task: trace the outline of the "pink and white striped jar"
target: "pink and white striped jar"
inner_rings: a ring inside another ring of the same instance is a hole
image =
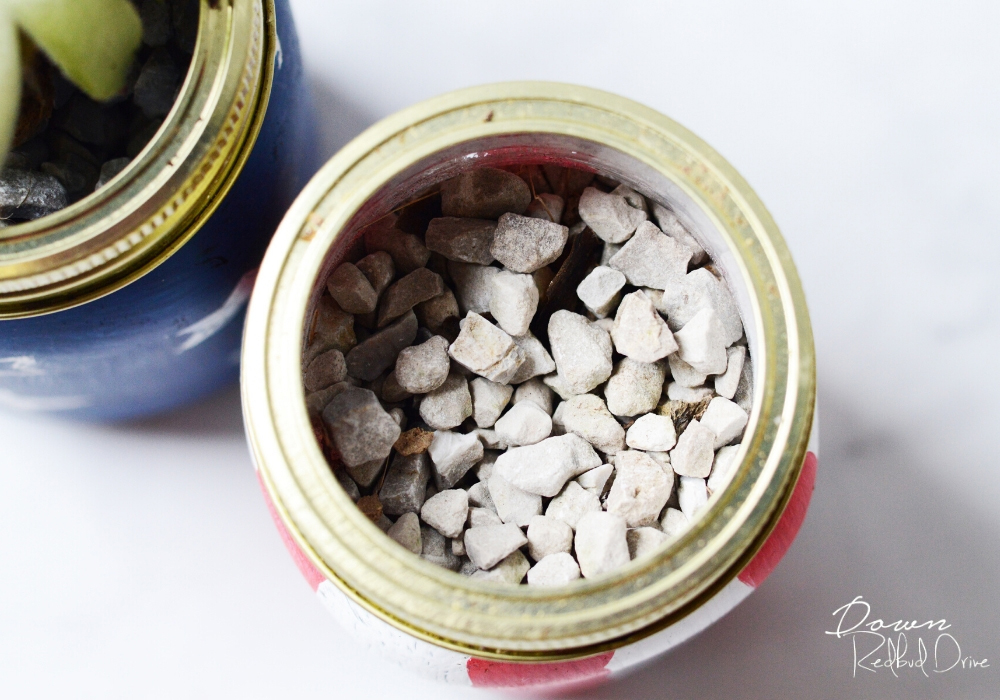
[[[549,83],[509,83],[471,88],[424,102],[381,121],[349,144],[317,174],[289,210],[266,255],[249,308],[243,354],[243,397],[248,437],[269,508],[295,562],[334,618],[367,646],[420,673],[447,682],[478,686],[552,688],[598,681],[669,650],[722,617],[767,577],[794,540],[808,507],[816,472],[815,358],[807,309],[795,268],[775,224],[755,194],[731,166],[701,140],[665,116],[621,97],[585,88]],[[483,583],[434,566],[396,545],[360,513],[335,479],[313,434],[299,372],[302,348],[325,277],[356,240],[358,230],[437,183],[467,168],[547,162],[602,172],[673,209],[713,258],[714,267],[731,286],[743,318],[754,371],[754,404],[730,484],[716,493],[686,533],[664,544],[662,550],[603,577],[551,589]]]

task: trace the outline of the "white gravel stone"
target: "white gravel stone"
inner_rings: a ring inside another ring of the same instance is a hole
[[[503,270],[492,278],[492,288],[490,304],[490,311],[500,328],[512,336],[520,336],[526,334],[539,302],[539,293],[533,277],[528,274],[518,274]]]
[[[715,377],[714,381],[715,393],[731,401],[735,396],[742,372],[746,355],[746,348],[742,346],[733,346],[727,349],[727,366],[725,372]]]
[[[557,373],[553,373],[542,378],[543,383],[562,399],[567,400],[578,394],[574,393],[566,380]]]
[[[601,265],[591,271],[577,287],[577,295],[587,308],[598,317],[606,317],[616,306],[620,300],[620,293],[626,282],[625,276],[620,271]]]
[[[464,540],[460,537],[451,540],[451,550],[454,555],[461,557],[465,556],[466,552],[464,542]]]
[[[620,184],[609,194],[624,197],[627,203],[633,208],[642,210],[648,214],[649,210],[646,200],[642,195],[624,184]]]
[[[479,314],[490,313],[490,299],[492,291],[492,278],[501,272],[499,268],[469,263],[449,261],[447,265],[448,271],[454,282],[454,292],[460,308],[463,313],[473,312]]]
[[[498,474],[515,486],[527,492],[549,497],[555,496],[569,479],[600,465],[602,461],[587,441],[574,434],[548,438],[534,445],[512,448],[498,458],[494,470],[494,475]]]
[[[687,516],[679,510],[674,508],[667,508],[661,522],[661,528],[665,534],[671,537],[675,537],[681,534],[688,529],[690,522]]]
[[[681,401],[689,403],[696,403],[702,401],[703,399],[712,397],[714,393],[712,389],[707,387],[702,386],[693,388],[684,386],[676,381],[668,382],[667,389],[667,395],[669,400]]]
[[[601,495],[607,481],[614,469],[614,466],[610,464],[604,464],[581,475],[575,480],[581,487],[597,496]]]
[[[576,529],[578,522],[585,514],[602,510],[601,503],[597,494],[587,491],[575,481],[570,481],[564,488],[560,494],[549,502],[545,512],[546,517],[554,518],[563,521],[572,528]]]
[[[552,429],[552,419],[547,413],[532,402],[523,402],[515,405],[496,422],[495,428],[499,438],[511,446],[533,445],[548,437]]]
[[[637,361],[649,363],[655,362],[678,350],[678,345],[667,325],[657,312],[652,303],[642,290],[625,295],[617,311],[611,335],[616,351]]]
[[[512,484],[499,474],[493,473],[488,480],[489,493],[495,506],[498,515],[504,523],[512,523],[520,527],[526,527],[533,516],[541,514],[542,510],[541,497],[537,495],[526,492]]]
[[[626,444],[633,450],[660,452],[669,451],[676,443],[676,435],[673,423],[668,417],[654,414],[646,414],[638,418],[629,428],[625,437]]]
[[[653,363],[643,363],[626,357],[619,362],[609,380],[605,389],[608,411],[617,416],[634,416],[650,412],[656,407],[661,394],[666,372],[665,364],[661,362]]]
[[[476,476],[479,481],[487,481],[492,474],[496,460],[502,452],[498,452],[496,448],[490,448],[485,453],[482,460],[475,466],[475,472]]]
[[[468,528],[481,527],[491,525],[501,525],[502,521],[493,509],[486,507],[470,507],[467,522]],[[469,491],[470,497],[470,505],[472,502],[472,487]],[[477,486],[486,486],[480,482]]]
[[[654,451],[646,451],[646,454],[659,464],[665,471],[669,471],[672,475],[673,473],[668,452]]]
[[[733,473],[738,465],[735,458],[741,444],[737,444],[723,447],[717,451],[714,460],[711,473],[707,480],[707,487],[709,495],[713,494],[723,488],[728,484]]]
[[[477,425],[481,428],[489,428],[493,426],[510,400],[513,390],[510,386],[497,383],[478,376],[469,383],[471,392],[473,411],[473,417]]]
[[[705,268],[699,268],[687,274],[679,283],[670,285],[663,290],[661,294],[651,296],[658,310],[666,316],[668,325],[675,332],[685,325],[702,309],[711,308],[715,311],[725,331],[725,338],[727,346],[737,341],[743,333],[743,327],[738,308],[727,284],[718,278]]]
[[[708,408],[701,419],[701,424],[715,434],[714,448],[717,449],[726,445],[740,436],[748,421],[748,414],[740,407],[728,399],[720,397],[715,397],[709,403]]]
[[[682,359],[680,357],[679,353],[673,353],[667,358],[670,371],[673,380],[682,386],[690,388],[700,387],[704,385],[708,375],[697,371]]]
[[[614,318],[599,318],[592,322],[597,327],[606,332],[610,334],[614,327]]]
[[[624,244],[617,244],[605,243],[603,246],[599,264],[602,266],[608,266],[611,259],[620,251]]]
[[[697,266],[707,261],[708,257],[706,252],[694,237],[685,227],[675,213],[666,207],[654,202],[652,206],[653,217],[662,232],[686,246],[692,252],[691,264]]]
[[[490,525],[479,527],[472,527],[465,531],[464,538],[467,553],[472,562],[482,570],[487,570],[492,568],[513,552],[525,545],[528,541],[521,529],[512,523],[497,525]]]
[[[612,345],[610,336],[606,332],[595,326],[583,316],[564,310],[558,310],[550,317],[548,331],[551,350],[559,374],[565,381],[574,394],[587,393],[609,378],[612,370]]]
[[[573,544],[573,529],[563,521],[549,516],[539,515],[532,518],[527,529],[528,552],[532,559],[539,561],[548,555],[560,552],[570,552]]]
[[[486,450],[505,450],[508,446],[497,434],[495,430],[491,429],[485,429],[479,428],[474,431]]]
[[[525,359],[525,354],[509,335],[476,313],[470,312],[462,322],[461,332],[449,349],[450,357],[468,369],[492,381],[504,384],[509,382]]]
[[[446,537],[455,538],[462,534],[468,514],[468,495],[466,491],[461,489],[447,489],[439,492],[427,500],[423,505],[420,512],[420,517],[423,522],[432,527]]]
[[[693,519],[700,510],[707,502],[708,497],[705,479],[696,477],[681,476],[678,491],[678,499],[681,511],[686,515],[689,520]]]
[[[608,409],[604,401],[598,396],[591,394],[580,394],[560,403],[553,416],[553,423],[561,427],[563,431],[579,435],[597,449],[606,454],[614,454],[625,448],[625,431]]]
[[[556,367],[554,360],[545,347],[531,332],[524,335],[513,337],[514,342],[524,354],[524,361],[518,368],[514,375],[510,380],[510,384],[520,384],[540,375],[546,375],[554,371]]]
[[[708,374],[718,374],[725,371],[727,362],[725,335],[724,330],[713,309],[702,309],[674,335],[679,348],[678,352],[681,358],[696,371]]]
[[[542,219],[523,216],[508,212],[499,218],[491,249],[492,255],[510,271],[522,273],[530,273],[555,261],[561,254],[568,238],[568,227]]]
[[[580,578],[580,569],[575,559],[568,552],[552,554],[537,562],[527,573],[527,580],[529,585],[548,587],[554,587],[568,584],[573,581]]]
[[[593,187],[588,187],[582,193],[579,200],[578,209],[580,217],[601,239],[611,243],[622,243],[631,237],[638,226],[648,218],[646,212],[630,205],[621,193],[604,193]]]
[[[641,287],[649,287],[661,290],[679,282],[685,276],[691,253],[687,247],[662,233],[656,226],[649,222],[644,222],[639,226],[634,235],[608,262],[609,266],[622,272],[630,284]]]
[[[588,513],[581,518],[576,528],[575,548],[582,575],[587,579],[616,570],[629,562],[630,558],[626,535],[627,527],[624,519],[616,514],[599,511]]]
[[[664,532],[655,527],[640,527],[626,531],[626,538],[631,558],[634,560],[655,553],[663,543],[670,539]]]
[[[435,483],[438,489],[450,489],[478,462],[483,458],[484,452],[482,444],[474,433],[464,434],[442,430],[436,430],[428,449],[428,454],[434,466]]]
[[[448,351],[448,340],[441,336],[434,336],[421,344],[402,349],[395,364],[395,377],[400,387],[412,394],[421,394],[429,392],[442,386],[448,377],[450,366]]]
[[[390,453],[393,445],[401,433],[399,426],[383,408],[374,393],[366,389],[350,388],[334,397],[322,412],[322,418],[346,467],[354,467],[373,461],[383,461]]]
[[[401,515],[397,521],[388,530],[386,534],[392,539],[413,553],[419,556],[422,550],[422,544],[419,518],[416,513],[409,512]]]
[[[461,424],[464,420],[472,415],[472,401],[468,386],[467,380],[459,374],[452,372],[441,386],[433,391],[426,394],[420,403],[419,412],[421,417],[428,425],[436,430],[448,430]]]
[[[471,486],[468,490],[470,509],[477,509],[487,510],[496,515],[496,507],[489,492],[488,485],[486,482],[478,482]],[[499,520],[497,515],[498,522],[503,522]]]
[[[629,527],[639,527],[654,524],[670,496],[673,486],[673,475],[665,473],[659,464],[642,452],[630,450],[617,455],[615,461],[616,476],[608,495],[606,504],[608,513],[615,513],[623,517]]]
[[[529,401],[533,403],[551,416],[553,412],[553,392],[539,378],[533,378],[519,385],[513,394],[513,402],[515,405],[523,401]]]
[[[704,478],[710,474],[714,456],[714,444],[716,437],[714,433],[697,420],[691,420],[678,440],[676,446],[670,453],[672,470],[677,474],[681,476]]]
[[[492,569],[488,571],[477,571],[472,574],[471,578],[497,583],[510,584],[520,584],[531,566],[524,554],[517,550],[509,555]]]

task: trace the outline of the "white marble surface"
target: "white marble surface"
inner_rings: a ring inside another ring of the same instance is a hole
[[[760,194],[786,235],[809,295],[820,359],[822,456],[815,498],[801,536],[776,573],[735,612],[687,646],[618,682],[585,694],[594,698],[994,698],[1000,690],[1000,473],[994,440],[1000,420],[1000,274],[1000,92],[997,87],[999,5],[983,2],[593,3],[330,2],[294,0],[308,66],[326,122],[323,145],[329,153],[376,119],[425,97],[474,83],[533,78],[580,82],[618,92],[659,109],[694,130],[728,158]],[[4,697],[287,697],[292,698],[483,697],[482,693],[427,684],[360,652],[333,624],[293,567],[268,519],[244,445],[237,392],[233,390],[194,408],[134,425],[88,426],[29,416],[0,415],[0,694]],[[850,643],[826,636],[834,609],[862,594],[884,618],[947,618],[965,654],[990,658],[992,668],[896,678],[886,671],[852,679]]]

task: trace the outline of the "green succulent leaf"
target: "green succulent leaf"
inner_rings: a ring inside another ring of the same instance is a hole
[[[0,158],[5,154],[10,143],[17,120],[21,80],[19,42],[16,29],[6,9],[0,4],[0,95],[4,96],[0,100]]]
[[[142,25],[137,12],[128,0],[0,0],[0,5],[6,4],[11,17],[49,57],[72,82],[94,99],[105,100],[115,95],[123,86],[135,51],[139,46],[142,35]],[[17,67],[16,53],[11,62],[0,56],[6,71],[9,64]]]

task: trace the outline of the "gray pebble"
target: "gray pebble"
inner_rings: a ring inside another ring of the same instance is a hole
[[[384,251],[390,255],[398,273],[407,274],[417,269],[425,266],[430,258],[430,252],[417,236],[405,233],[396,227],[396,215],[388,215],[365,229],[364,236],[366,252],[370,254],[379,251]]]
[[[0,172],[0,213],[4,218],[35,219],[57,211],[67,205],[67,192],[63,185],[53,176],[42,173],[6,168]]]
[[[390,255],[383,251],[378,251],[363,258],[355,265],[365,276],[378,296],[390,285],[395,275],[395,266]]]
[[[419,303],[425,302],[443,294],[445,287],[442,277],[426,268],[418,268],[400,279],[387,288],[382,297],[379,305],[378,326],[383,327],[403,314],[408,312]]]
[[[475,219],[448,217],[442,217],[430,220],[425,237],[426,246],[431,251],[439,253],[449,260],[484,265],[489,265],[494,259],[490,249],[497,226],[496,221],[485,219]]]
[[[420,403],[419,412],[421,417],[428,425],[436,430],[449,430],[458,426],[467,418],[472,415],[472,402],[466,378],[453,372],[439,388],[426,394]]]
[[[393,526],[388,529],[386,534],[392,539],[414,554],[420,555],[423,548],[419,518],[415,513],[409,512],[402,515]]]
[[[512,272],[530,273],[553,262],[559,258],[568,239],[568,227],[545,220],[506,213],[499,219],[491,249],[493,256]]]
[[[154,51],[143,65],[134,88],[133,100],[147,117],[161,117],[167,114],[173,105],[176,90],[183,76],[180,69],[166,50],[161,48]]]
[[[95,191],[103,186],[125,169],[131,161],[127,156],[106,161],[101,167],[99,176],[95,187]]]
[[[412,512],[418,513],[424,502],[426,489],[431,473],[430,461],[426,453],[420,453],[407,456],[395,454],[387,471],[386,477],[378,495],[383,507],[383,511],[389,515],[399,515]]]
[[[304,376],[304,383],[307,390],[311,392],[321,390],[343,381],[347,375],[347,369],[343,354],[339,350],[331,349],[315,357],[307,366]]]
[[[366,314],[375,310],[378,300],[378,295],[366,276],[357,266],[348,262],[340,265],[331,273],[327,280],[326,287],[331,296],[345,312],[355,314]]]
[[[424,394],[440,387],[447,379],[450,367],[450,360],[447,352],[449,344],[447,340],[440,336],[435,336],[421,344],[405,348],[399,353],[395,367],[394,376],[400,387],[413,394]]]
[[[400,319],[357,345],[346,354],[347,372],[353,377],[366,381],[372,381],[394,364],[400,351],[411,344],[416,337],[418,326],[415,315],[410,310]]]
[[[341,393],[332,400],[322,412],[322,418],[346,466],[356,466],[372,460],[381,460],[388,456],[401,431],[398,425],[383,408],[374,393],[365,389],[352,388]]]
[[[504,214],[510,212],[521,214],[525,212],[532,199],[530,188],[522,179],[513,173],[493,168],[485,167],[463,173],[443,183],[441,188],[442,200],[442,211],[444,216],[489,219],[498,219]]]

